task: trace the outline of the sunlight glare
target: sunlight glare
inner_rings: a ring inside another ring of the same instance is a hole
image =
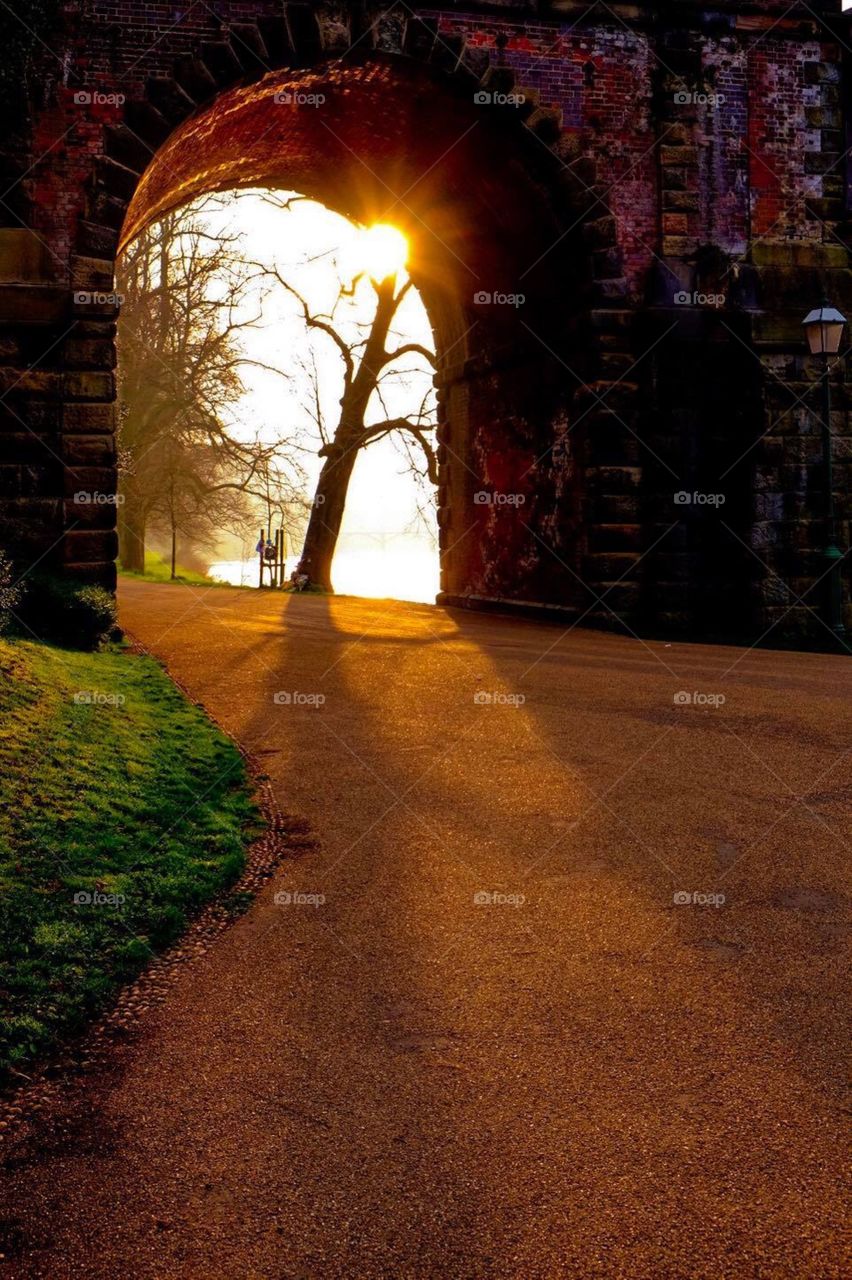
[[[345,538],[334,559],[332,567],[332,582],[336,593],[367,598],[388,598],[433,604],[440,589],[440,570],[437,546],[430,545],[425,539],[397,534],[378,539],[367,536]]]
[[[389,224],[377,223],[362,231],[356,241],[357,269],[369,275],[372,280],[379,282],[397,274],[406,267],[409,246],[405,236],[398,228]]]

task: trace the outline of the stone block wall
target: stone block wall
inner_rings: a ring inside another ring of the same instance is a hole
[[[813,362],[805,356],[799,321],[825,288],[847,313],[851,307],[847,183],[848,23],[832,0],[659,0],[655,3],[457,4],[414,7],[238,0],[179,8],[147,0],[21,0],[44,11],[38,40],[27,53],[0,158],[6,191],[0,213],[0,539],[77,574],[111,582],[115,540],[110,507],[84,512],[72,500],[80,478],[108,489],[115,476],[112,266],[128,203],[174,130],[233,86],[257,84],[271,69],[415,61],[458,103],[459,132],[469,125],[474,94],[485,92],[484,129],[513,116],[510,144],[478,180],[478,199],[541,208],[540,235],[515,230],[501,285],[539,299],[509,330],[497,327],[442,374],[442,535],[445,591],[454,600],[543,603],[604,624],[752,637],[764,632],[820,643],[825,498]],[[849,547],[852,450],[842,360],[835,371],[835,478],[842,548]],[[530,503],[501,515],[472,509],[475,484],[459,477],[458,457],[483,485],[515,486]],[[721,493],[720,504],[680,503],[682,492]],[[500,277],[498,209],[489,270]],[[452,551],[468,523],[474,532],[467,551]],[[363,160],[385,162],[365,139]],[[457,194],[465,181],[449,168]]]

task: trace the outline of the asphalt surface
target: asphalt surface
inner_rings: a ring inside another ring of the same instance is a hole
[[[92,1078],[74,1131],[37,1155],[23,1154],[5,1176],[6,1216],[26,1242],[10,1266],[14,1276],[157,1278],[497,1278],[839,1277],[846,1272],[843,1193],[846,940],[850,814],[850,662],[844,658],[650,642],[415,605],[123,583],[121,618],[236,738],[263,759],[284,809],[307,819],[318,844],[285,867],[251,910],[183,975],[144,1027],[118,1077]]]

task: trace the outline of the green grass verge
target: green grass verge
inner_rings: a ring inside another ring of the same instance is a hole
[[[170,562],[155,552],[147,551],[145,557],[145,572],[141,573],[125,570],[119,563],[118,570],[121,576],[137,580],[164,582],[176,581],[180,583],[194,585],[218,585],[215,580],[205,575],[186,568],[180,565],[176,565],[176,578],[171,580],[171,573]]]
[[[138,974],[155,950],[175,940],[190,914],[241,874],[247,845],[260,826],[240,753],[197,707],[188,702],[154,661],[122,650],[87,655],[33,643],[0,641],[0,1080],[81,1028],[123,983]]]

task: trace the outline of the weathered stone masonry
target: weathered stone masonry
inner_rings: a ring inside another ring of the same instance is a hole
[[[392,209],[413,238],[415,275],[435,326],[439,349],[442,584],[448,600],[549,604],[591,621],[711,635],[770,635],[821,642],[824,496],[814,366],[804,353],[799,321],[825,290],[849,313],[845,21],[836,3],[663,0],[645,4],[477,5],[404,8],[250,0],[181,7],[138,0],[39,0],[45,15],[32,49],[10,37],[3,47],[26,50],[5,89],[14,121],[3,143],[0,219],[0,538],[24,566],[35,561],[108,584],[114,582],[114,506],[75,503],[78,491],[114,492],[114,304],[109,297],[118,242],[163,208],[204,189],[267,182],[306,190],[349,215],[366,219]],[[849,545],[852,448],[845,384],[838,369],[834,413],[836,493],[843,549]],[[274,88],[324,85],[326,113],[276,108]],[[482,304],[481,294],[524,294],[520,306]],[[512,506],[480,502],[482,492],[522,495]],[[681,494],[721,495],[719,504],[678,501]]]

